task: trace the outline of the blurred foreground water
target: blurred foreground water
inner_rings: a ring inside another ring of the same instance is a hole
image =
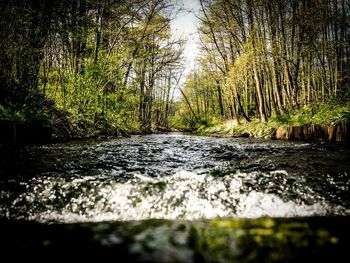
[[[55,254],[61,251],[70,250],[88,255],[91,251],[124,255],[135,261],[164,262],[284,262],[297,262],[315,259],[325,262],[337,256],[345,254],[350,234],[347,222],[350,214],[349,186],[350,182],[350,148],[344,145],[324,145],[308,143],[232,138],[219,138],[201,137],[179,134],[135,136],[104,141],[87,141],[37,146],[24,146],[13,149],[0,149],[0,214],[1,246],[9,252],[13,248],[35,252]]]

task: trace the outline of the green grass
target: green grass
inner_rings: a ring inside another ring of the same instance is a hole
[[[260,138],[270,137],[275,128],[282,126],[300,126],[313,124],[316,125],[334,125],[342,123],[346,123],[350,121],[350,105],[333,105],[329,103],[314,103],[298,109],[292,110],[282,115],[275,116],[270,118],[267,123],[261,123],[258,119],[254,119],[250,122],[242,121],[237,122],[230,120],[222,121],[215,124],[207,126],[203,124],[197,129],[198,133],[206,135],[231,136],[235,137],[244,136],[250,136]]]
[[[250,122],[242,122],[238,123],[234,121],[230,120],[221,123],[198,131],[199,133],[204,134],[223,136],[237,137],[244,136],[249,137],[247,136],[253,137],[262,138],[270,136],[274,129],[274,126],[269,123],[262,123],[255,119]]]
[[[332,125],[346,122],[350,120],[350,106],[346,105],[333,105],[325,103],[318,104],[314,103],[303,107],[299,109],[293,110],[286,114],[277,116],[268,120],[274,125],[302,126],[304,125],[313,124],[320,125],[324,124],[328,125]]]

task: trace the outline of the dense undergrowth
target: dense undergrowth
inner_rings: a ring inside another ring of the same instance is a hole
[[[52,134],[52,138],[55,140],[67,140],[77,138],[85,138],[105,136],[127,135],[131,134],[140,133],[140,127],[136,124],[132,125],[131,121],[124,121],[116,115],[111,119],[100,113],[96,113],[92,115],[84,114],[78,111],[74,111],[74,108],[67,110],[60,109],[53,101],[46,99],[43,106],[38,110],[24,108],[19,110],[8,107],[4,107],[0,104],[0,120],[3,122],[25,125],[39,124],[42,126],[51,128]]]
[[[258,119],[253,119],[249,122],[242,120],[225,120],[213,119],[200,124],[195,127],[196,131],[200,134],[206,134],[222,136],[236,136],[264,138],[270,137],[273,132],[277,127],[284,126],[294,126],[298,127],[306,125],[331,125],[344,124],[350,122],[350,105],[345,104],[339,105],[333,105],[329,103],[314,103],[298,109],[292,110],[281,115],[273,116],[265,123],[260,122]]]

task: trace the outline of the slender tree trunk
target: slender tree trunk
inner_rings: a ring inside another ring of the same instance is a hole
[[[223,118],[224,116],[224,109],[223,105],[222,92],[219,81],[217,79],[215,80],[218,93],[218,99],[220,111],[220,114]]]

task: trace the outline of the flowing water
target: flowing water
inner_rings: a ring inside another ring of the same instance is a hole
[[[200,137],[174,133],[169,134],[134,136],[103,141],[83,141],[68,143],[37,146],[24,146],[11,150],[2,148],[0,166],[0,218],[33,220],[41,222],[89,222],[155,219],[181,219],[185,220],[219,218],[294,217],[315,216],[350,215],[349,187],[350,183],[350,149],[346,146],[325,145],[299,142],[272,141],[241,138],[222,138]]]

